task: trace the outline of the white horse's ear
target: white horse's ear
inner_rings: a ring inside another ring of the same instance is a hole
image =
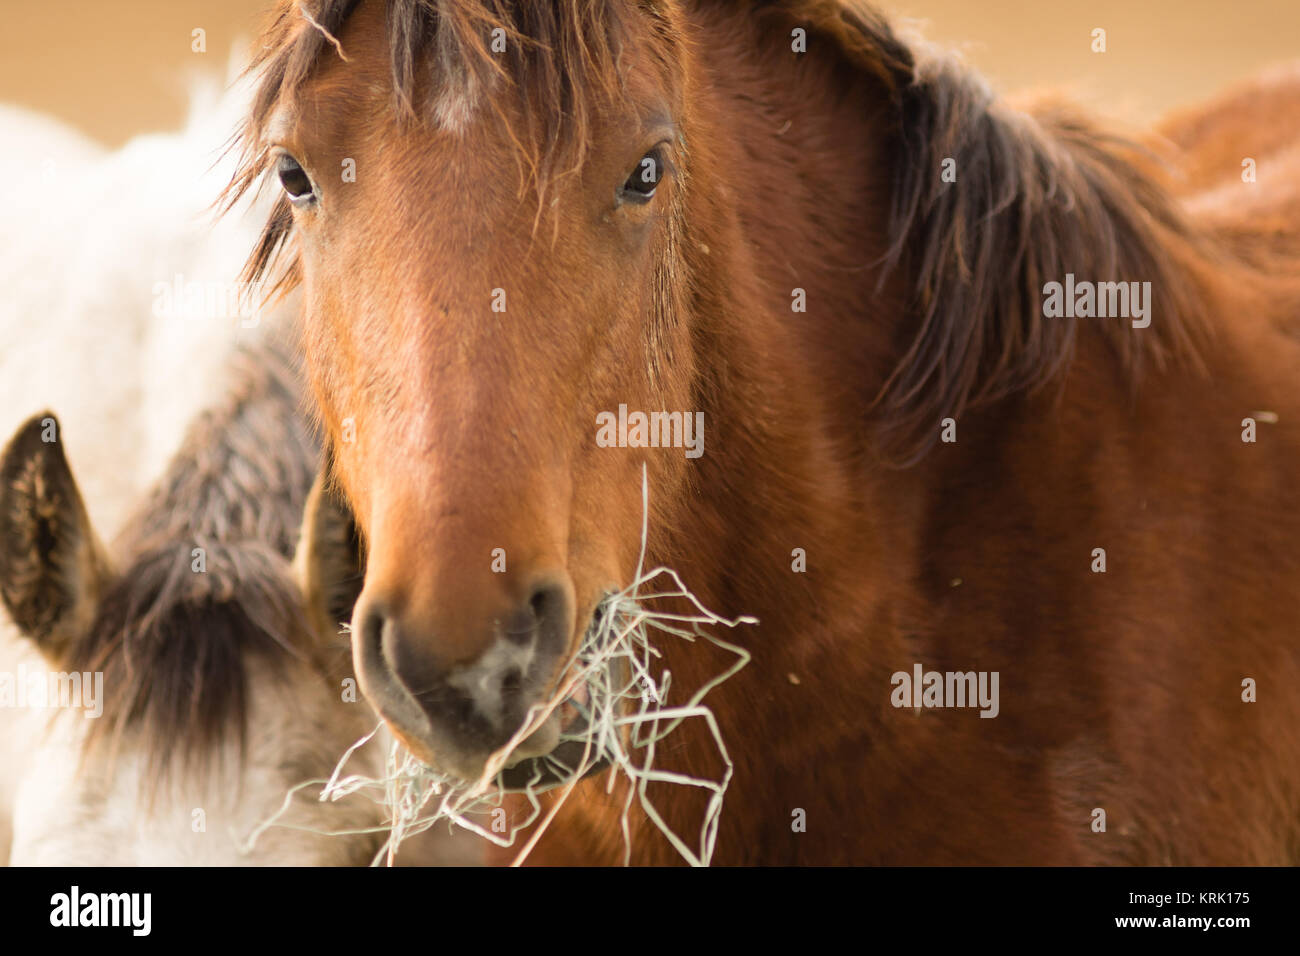
[[[14,622],[48,659],[58,659],[69,642],[91,625],[101,596],[111,577],[110,565],[89,521],[84,502],[64,454],[60,426],[54,415],[45,411],[32,417],[17,430],[0,456],[0,597]]]
[[[294,573],[304,598],[309,619],[316,635],[327,640],[340,632],[341,626],[349,623],[364,582],[365,564],[361,539],[351,510],[338,494],[329,487],[323,475],[318,476],[308,498],[294,563]]]

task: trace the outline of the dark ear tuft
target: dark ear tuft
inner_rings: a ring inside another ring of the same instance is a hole
[[[48,410],[32,417],[18,429],[0,456],[0,597],[15,623],[50,656],[57,656],[68,640],[90,624],[102,587],[108,576],[107,563],[92,530],[81,495],[63,452],[59,422]]]
[[[324,476],[318,476],[307,501],[294,567],[305,600],[310,621],[319,638],[329,642],[339,632],[341,625],[349,622],[364,582],[365,562],[360,535],[351,509],[338,493],[328,486]]]

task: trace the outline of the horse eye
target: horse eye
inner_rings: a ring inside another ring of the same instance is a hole
[[[664,160],[660,150],[656,148],[644,155],[620,189],[620,196],[622,200],[640,203],[648,202],[653,196],[664,175]]]
[[[315,190],[310,178],[297,161],[285,154],[281,154],[277,161],[276,168],[279,179],[287,195],[293,203],[298,204],[309,202],[315,198]]]

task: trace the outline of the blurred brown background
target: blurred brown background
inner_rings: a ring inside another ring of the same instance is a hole
[[[957,46],[1005,94],[1043,86],[1068,89],[1082,101],[1118,118],[1141,122],[1174,105],[1195,101],[1270,64],[1300,58],[1300,0],[977,0],[877,0],[891,14],[925,21],[925,36],[944,45]],[[136,133],[177,127],[185,113],[189,79],[200,74],[224,78],[233,50],[244,50],[264,18],[270,0],[0,0],[0,99],[50,112],[108,145],[118,145]],[[1091,53],[1091,30],[1106,28],[1108,53]],[[191,30],[205,29],[207,53],[191,52]]]

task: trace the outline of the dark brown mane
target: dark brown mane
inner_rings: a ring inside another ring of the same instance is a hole
[[[1205,290],[1192,263],[1210,252],[1208,240],[1193,231],[1163,183],[1154,156],[1062,105],[1025,114],[1002,108],[985,81],[951,53],[905,44],[882,17],[860,0],[778,0],[765,6],[793,21],[811,23],[859,68],[881,79],[892,104],[896,141],[889,227],[890,246],[880,283],[900,268],[911,291],[907,340],[900,343],[901,358],[877,400],[883,447],[912,462],[938,439],[940,419],[1023,390],[1033,390],[1055,380],[1073,355],[1078,319],[1043,317],[1043,286],[1071,272],[1093,281],[1149,281],[1160,295],[1151,327],[1140,331],[1114,320],[1101,326],[1126,368],[1135,375],[1146,358],[1159,365],[1179,355],[1194,361],[1207,333]],[[951,158],[958,181],[945,183],[940,172]]]
[[[225,401],[194,421],[165,475],[138,510],[118,544],[129,563],[102,598],[93,626],[66,651],[69,670],[104,672],[104,712],[87,737],[88,750],[132,731],[146,744],[149,764],[161,775],[178,755],[191,771],[202,772],[212,751],[233,731],[244,750],[251,660],[280,673],[291,656],[306,657],[310,647],[289,565],[306,496],[319,462],[316,441],[298,409],[298,389],[288,356],[269,346],[239,351],[232,361],[233,386]],[[196,549],[202,549],[203,571],[195,571]]]
[[[896,91],[899,149],[896,160],[887,269],[902,268],[911,288],[911,339],[879,399],[887,446],[900,441],[914,455],[935,443],[941,418],[1055,380],[1071,359],[1080,322],[1100,328],[1129,372],[1137,375],[1145,359],[1160,365],[1179,355],[1194,362],[1207,332],[1205,299],[1211,295],[1192,264],[1208,253],[1209,242],[1194,232],[1156,175],[1154,160],[1134,145],[1061,107],[1021,115],[999,107],[983,80],[949,56],[921,60]],[[1044,284],[1063,281],[1067,272],[1092,281],[1149,281],[1158,292],[1150,328],[1133,329],[1127,321],[1044,317]],[[955,159],[956,183],[943,182],[939,173],[946,159]]]

